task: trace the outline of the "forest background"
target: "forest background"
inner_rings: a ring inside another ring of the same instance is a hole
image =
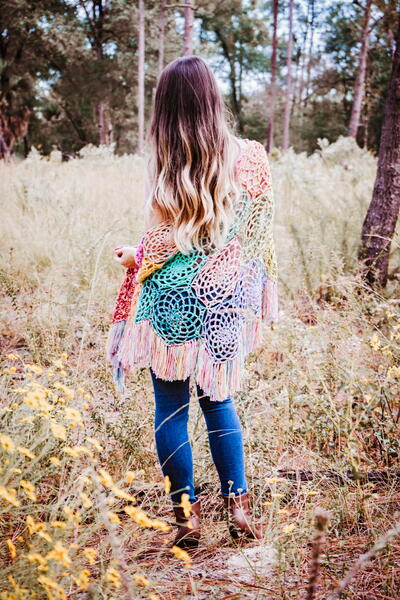
[[[397,0],[357,1],[300,0],[296,1],[229,0],[215,1],[198,0],[191,8],[193,50],[208,60],[220,80],[239,135],[267,142],[271,118],[275,121],[274,136],[268,146],[292,146],[297,151],[313,152],[318,146],[318,138],[325,138],[331,142],[349,133],[354,99],[360,92],[362,98],[356,127],[351,134],[361,146],[377,152],[394,49]],[[147,0],[143,5],[143,23],[140,19],[140,3],[127,0],[95,0],[91,2],[76,0],[2,0],[0,15],[0,137],[19,154],[26,156],[32,145],[47,154],[56,147],[65,155],[72,155],[87,144],[114,143],[117,153],[136,152],[139,146],[140,106],[143,95],[144,116],[147,124],[158,73],[165,64],[182,54],[186,26],[185,3]],[[138,89],[141,56],[143,52],[145,78],[143,90]],[[356,80],[362,52],[366,55],[363,81]],[[290,139],[283,140],[285,109],[290,121]],[[144,35],[144,52],[138,47],[141,27]]]

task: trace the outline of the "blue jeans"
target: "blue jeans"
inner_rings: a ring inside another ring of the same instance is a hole
[[[188,424],[190,393],[189,389],[190,377],[185,380],[167,381],[156,377],[150,368],[155,394],[155,420],[154,425],[157,453],[164,477],[168,475],[171,482],[171,498],[173,503],[180,503],[182,493],[188,493],[191,504],[197,501],[194,488],[192,450],[188,434]],[[199,401],[206,423],[211,454],[219,476],[222,494],[227,496],[231,493],[238,495],[247,492],[243,443],[241,423],[236,412],[235,406],[230,396],[222,401],[211,401],[196,383]]]

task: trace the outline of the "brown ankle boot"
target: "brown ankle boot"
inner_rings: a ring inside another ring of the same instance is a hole
[[[174,505],[173,508],[175,514],[176,522],[178,529],[173,545],[177,546],[184,549],[190,549],[198,546],[200,535],[200,524],[201,502],[199,498],[195,503],[191,504],[191,513],[190,517],[186,517],[184,513],[184,508],[180,505]]]
[[[229,531],[233,539],[245,538],[254,539],[261,539],[263,534],[260,525],[254,524],[252,520],[249,503],[249,499],[248,492],[239,496],[223,496],[224,500],[224,504]]]

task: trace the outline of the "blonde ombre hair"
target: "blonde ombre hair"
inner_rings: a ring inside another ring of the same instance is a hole
[[[174,240],[178,249],[184,253],[204,247],[204,241],[217,248],[223,245],[234,216],[234,207],[238,192],[234,171],[235,163],[235,138],[229,131],[225,115],[225,106],[214,75],[204,60],[195,56],[176,59],[162,71],[157,85],[150,134],[152,151],[149,163],[150,209],[158,212],[162,220],[173,223]]]

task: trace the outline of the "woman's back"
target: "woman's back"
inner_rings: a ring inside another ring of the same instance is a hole
[[[212,399],[220,400],[239,389],[246,355],[260,343],[261,321],[277,320],[276,266],[272,235],[273,201],[271,182],[267,157],[263,146],[256,141],[241,141],[241,150],[236,159],[235,174],[240,191],[234,207],[235,215],[223,245],[212,250],[209,246],[184,253],[178,250],[174,241],[173,223],[163,222],[151,228],[142,238],[143,257],[136,278],[138,283],[129,312],[129,316],[116,356],[119,363],[126,369],[137,367],[151,367],[158,378],[169,380],[184,379],[193,374],[197,382]]]

